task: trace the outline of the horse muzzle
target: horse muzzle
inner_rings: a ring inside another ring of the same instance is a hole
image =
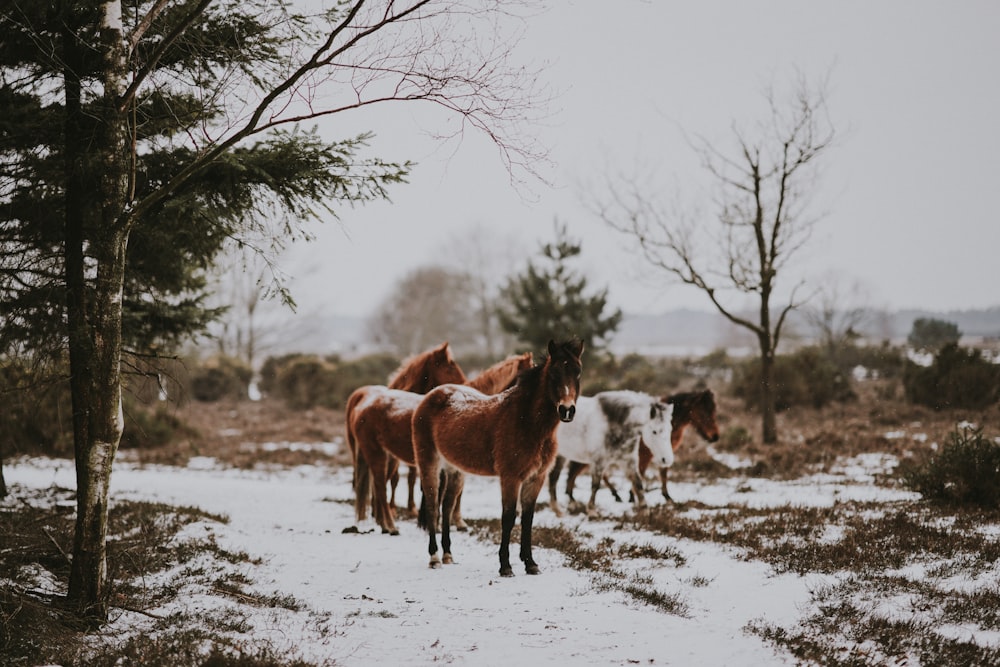
[[[575,416],[576,408],[574,403],[567,406],[559,404],[558,407],[558,411],[559,417],[562,422],[571,422]]]

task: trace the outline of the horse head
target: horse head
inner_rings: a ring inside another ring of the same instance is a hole
[[[580,378],[582,373],[582,363],[580,358],[582,354],[584,345],[579,338],[557,344],[551,339],[548,344],[548,356],[544,365],[547,381],[547,389],[550,400],[555,404],[560,420],[564,422],[569,422],[573,420],[576,410],[576,401],[579,395]]]
[[[664,400],[675,407],[673,420],[675,427],[682,429],[689,424],[693,426],[700,436],[708,442],[717,442],[720,436],[717,418],[717,408],[713,392],[709,388],[701,391],[673,394]]]
[[[641,434],[642,441],[649,449],[652,454],[652,460],[659,468],[672,466],[674,459],[674,453],[671,441],[671,426],[672,406],[654,399],[650,404],[649,417],[642,425]]]
[[[692,423],[700,436],[710,443],[718,442],[720,435],[717,420],[717,408],[713,392],[707,389],[695,394],[692,412]]]

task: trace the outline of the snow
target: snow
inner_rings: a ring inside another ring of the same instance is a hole
[[[536,526],[568,525],[578,536],[668,547],[683,557],[663,560],[629,559],[614,565],[626,575],[647,577],[659,592],[678,596],[687,609],[685,616],[666,613],[601,585],[595,574],[571,569],[557,551],[535,548],[542,574],[528,577],[515,562],[515,578],[498,577],[498,545],[461,532],[452,536],[456,564],[429,570],[426,537],[411,520],[400,521],[400,536],[341,533],[354,523],[350,470],[308,466],[278,470],[225,468],[202,456],[185,469],[117,462],[112,478],[112,499],[155,501],[198,508],[230,517],[227,524],[205,521],[185,528],[193,534],[210,533],[221,548],[245,552],[263,562],[248,572],[254,591],[291,596],[304,604],[301,610],[270,609],[250,610],[254,642],[267,642],[278,654],[337,664],[574,665],[795,665],[793,657],[745,630],[751,621],[788,626],[802,618],[814,590],[831,580],[824,575],[775,574],[766,563],[740,560],[738,552],[716,545],[620,529],[613,521],[574,516],[558,518],[545,509],[536,514]],[[884,500],[911,496],[848,480],[853,475],[867,482],[871,477],[856,470],[865,459],[848,464],[844,473],[783,483],[760,479],[724,480],[709,484],[672,483],[673,497],[715,505],[736,503],[754,507],[831,504],[839,499]],[[72,461],[35,458],[8,462],[4,469],[15,496],[18,488],[75,487]],[[498,518],[500,509],[498,480],[468,476],[463,497],[464,517]],[[208,613],[231,602],[193,587],[154,613],[164,615],[179,611]],[[105,632],[144,632],[151,619],[124,611]],[[628,505],[615,503],[608,494],[598,494],[599,508],[613,516],[628,510]]]

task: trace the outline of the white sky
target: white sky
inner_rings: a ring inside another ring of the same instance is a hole
[[[880,1],[802,2],[797,0],[666,2],[623,1],[614,3],[562,1],[531,21],[516,54],[526,62],[550,62],[545,74],[553,89],[563,91],[551,109],[551,122],[537,132],[550,151],[552,189],[539,184],[536,199],[526,199],[513,189],[494,146],[480,136],[466,136],[461,144],[442,147],[426,136],[435,123],[420,107],[399,105],[381,112],[366,111],[360,125],[377,133],[372,153],[385,159],[417,161],[410,183],[391,190],[393,202],[341,210],[341,224],[324,225],[315,242],[290,252],[286,264],[300,311],[362,316],[369,314],[407,271],[422,265],[452,262],[453,242],[477,224],[521,241],[524,253],[535,254],[541,242],[553,239],[553,219],[563,220],[583,243],[583,268],[593,288],[609,286],[612,303],[630,313],[657,313],[681,306],[711,309],[702,292],[672,283],[623,251],[625,240],[596,220],[581,202],[581,184],[600,181],[606,173],[648,165],[662,181],[664,197],[695,195],[707,182],[679,128],[726,146],[733,121],[749,123],[763,116],[763,86],[787,84],[798,70],[812,82],[830,74],[829,105],[840,143],[828,156],[816,208],[827,211],[803,257],[802,277],[817,277],[834,270],[843,282],[862,284],[873,307],[946,310],[998,306],[1000,223],[996,195],[1000,176],[1000,3],[990,0],[951,3],[907,0]]]

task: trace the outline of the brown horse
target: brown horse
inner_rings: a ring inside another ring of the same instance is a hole
[[[390,476],[398,480],[397,469],[400,461],[415,469],[411,431],[411,416],[423,396],[418,393],[383,387],[371,387],[355,412],[361,415],[354,420],[353,434],[356,450],[356,470],[366,469],[371,479],[370,491],[374,517],[384,533],[398,535],[393,509],[395,505],[394,492],[391,500],[386,498],[386,483]],[[531,352],[521,355],[511,356],[485,370],[467,384],[488,393],[495,393],[513,384],[519,371],[532,366]],[[368,485],[356,485],[356,508],[367,503]],[[452,521],[458,526],[465,527],[457,504]],[[412,486],[410,486],[411,505],[415,505]],[[357,510],[355,515],[362,516]]]
[[[521,373],[513,387],[495,396],[489,396],[468,387],[447,384],[430,392],[421,402],[413,416],[413,441],[423,494],[418,522],[429,534],[430,567],[452,562],[450,535],[451,512],[464,483],[463,473],[499,477],[502,503],[502,535],[499,554],[501,576],[513,576],[509,555],[510,536],[516,519],[518,499],[522,507],[520,555],[528,574],[538,574],[539,568],[532,557],[531,532],[536,499],[556,455],[556,429],[560,422],[572,421],[579,389],[583,343],[579,339],[561,343],[549,342],[545,362]],[[439,509],[441,522],[441,546],[444,556],[438,556],[437,523]]]
[[[358,455],[358,431],[364,425],[378,422],[377,416],[368,414],[368,409],[373,402],[373,398],[390,389],[424,394],[439,385],[449,383],[464,383],[467,377],[452,356],[449,346],[446,342],[441,345],[408,358],[401,365],[389,378],[389,386],[369,385],[358,388],[348,398],[345,409],[346,435],[354,463],[354,485],[356,518],[358,522],[364,521],[367,515],[369,498],[372,492],[368,459]],[[376,520],[382,525],[381,517],[375,516]],[[385,508],[376,508],[373,512],[380,512]],[[383,496],[385,485],[382,481]]]
[[[530,351],[519,355],[512,355],[488,368],[467,382],[468,386],[476,389],[487,395],[498,394],[512,386],[520,372],[533,366],[533,355]],[[460,532],[469,529],[461,516],[461,496],[456,498],[455,508],[452,514],[452,523]],[[408,480],[409,488],[409,510],[415,514],[414,495],[414,490],[417,473],[416,466],[411,466]],[[392,505],[395,505],[394,494],[394,488]],[[412,443],[409,449],[412,455]]]
[[[693,426],[697,433],[708,442],[717,442],[719,438],[719,428],[717,420],[717,406],[713,392],[708,389],[699,391],[676,393],[661,399],[673,407],[671,422],[671,443],[675,453],[681,445],[684,433],[688,426]],[[587,464],[570,461],[567,467],[566,493],[571,499],[576,477],[587,468]],[[653,457],[651,450],[642,442],[639,449],[638,468],[641,477],[644,477]],[[668,479],[669,467],[659,467],[662,494],[665,500],[673,501],[668,490]],[[605,476],[603,480],[612,493],[616,501],[621,501],[621,496]],[[630,493],[630,499],[635,497]]]

